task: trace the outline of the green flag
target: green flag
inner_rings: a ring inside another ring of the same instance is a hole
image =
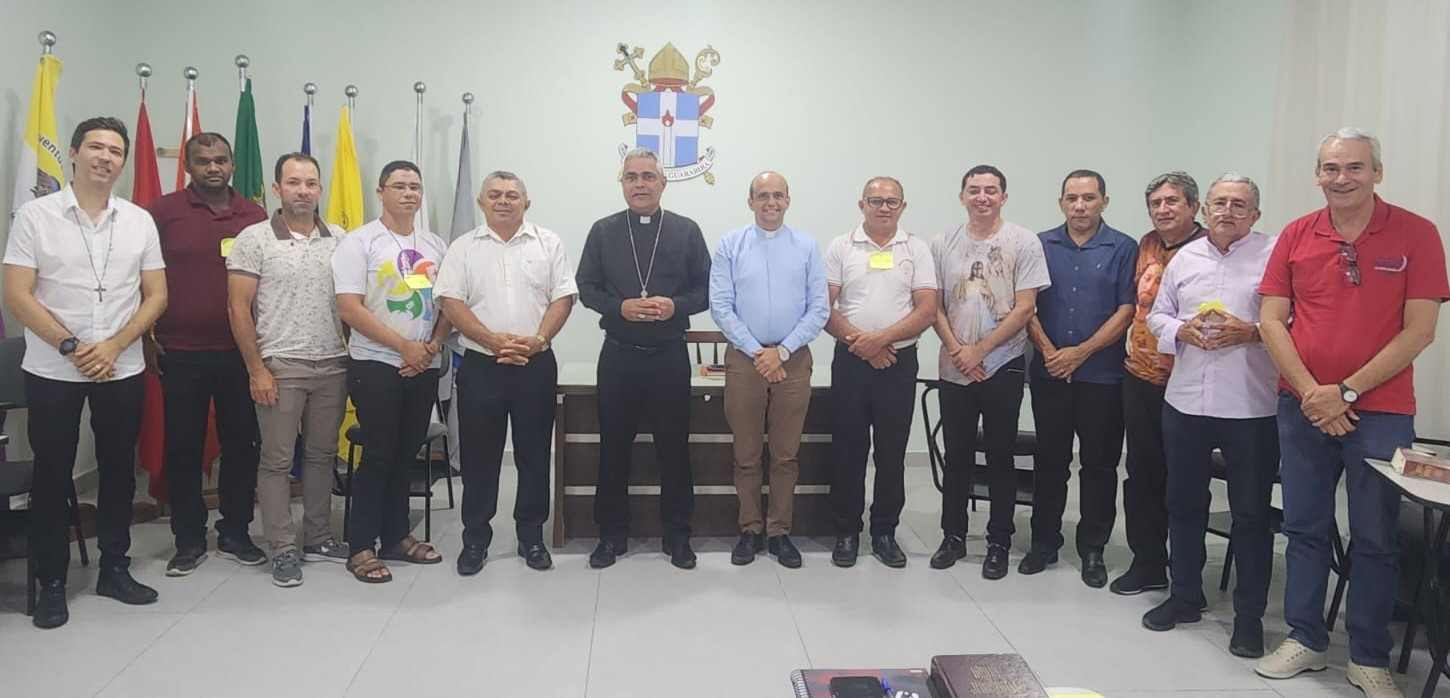
[[[266,207],[264,181],[264,173],[257,126],[251,79],[248,78],[239,99],[234,144],[235,168],[233,178],[233,186],[243,195]]]

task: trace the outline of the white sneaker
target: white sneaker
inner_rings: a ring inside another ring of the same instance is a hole
[[[1349,683],[1358,688],[1369,698],[1402,698],[1402,693],[1396,686],[1390,672],[1387,668],[1361,666],[1351,661],[1348,665],[1347,672]]]
[[[1276,679],[1288,679],[1306,671],[1321,671],[1327,667],[1326,653],[1313,651],[1296,640],[1289,637],[1275,651],[1259,660],[1253,668],[1256,673],[1267,678]]]

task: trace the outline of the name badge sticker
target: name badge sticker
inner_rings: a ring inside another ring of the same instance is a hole
[[[408,288],[415,290],[431,289],[433,285],[426,274],[421,274],[415,273],[406,275],[404,281]]]
[[[884,270],[891,269],[895,267],[893,251],[880,251],[871,253],[869,259],[869,268]]]
[[[233,249],[235,238],[232,237],[220,239],[220,256],[224,259],[228,259]]]

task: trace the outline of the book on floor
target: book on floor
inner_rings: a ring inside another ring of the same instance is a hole
[[[887,698],[938,698],[931,692],[929,671],[922,668],[888,668],[884,669],[803,669],[792,672],[791,679],[796,698],[832,698],[831,683],[832,678],[851,677],[871,677],[883,682],[881,695]]]
[[[1020,654],[973,654],[969,655],[941,655],[932,658],[930,675],[936,698],[1047,698],[1048,694]]]

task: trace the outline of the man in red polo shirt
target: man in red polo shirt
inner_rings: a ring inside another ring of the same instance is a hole
[[[201,473],[209,403],[214,402],[222,465],[219,486],[221,519],[216,522],[218,554],[246,565],[261,565],[267,557],[249,538],[259,457],[258,428],[246,370],[228,322],[226,260],[234,237],[246,226],[268,219],[265,210],[230,186],[234,165],[230,143],[217,133],[201,133],[189,139],[184,148],[185,165],[192,181],[188,187],[155,200],[148,208],[158,229],[163,257],[168,262],[167,283],[177,294],[155,326],[154,338],[147,337],[148,364],[160,374],[164,403],[166,472],[177,551],[165,570],[168,576],[187,576],[205,559],[208,511],[201,494]]]
[[[1255,665],[1256,673],[1277,680],[1325,668],[1329,639],[1323,615],[1337,483],[1342,472],[1347,478],[1351,551],[1346,623],[1350,648],[1349,681],[1370,696],[1399,696],[1387,667],[1394,642],[1388,629],[1398,577],[1396,526],[1400,496],[1396,488],[1366,465],[1365,458],[1389,459],[1396,448],[1410,445],[1414,436],[1413,359],[1433,341],[1440,303],[1450,299],[1444,251],[1438,232],[1432,222],[1381,200],[1373,190],[1383,177],[1379,141],[1362,129],[1342,128],[1321,140],[1316,175],[1329,206],[1291,222],[1283,231],[1260,286],[1262,296],[1261,334],[1281,374],[1278,419],[1282,455],[1283,529],[1287,537],[1284,616],[1292,631],[1282,645]]]

